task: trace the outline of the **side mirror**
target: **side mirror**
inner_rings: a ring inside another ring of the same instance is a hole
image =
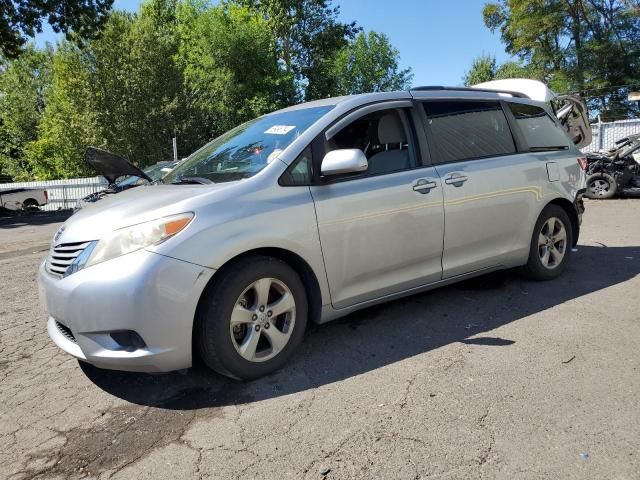
[[[342,174],[365,172],[368,168],[368,161],[363,151],[359,149],[339,149],[327,153],[323,159],[321,165],[321,175],[328,176]]]

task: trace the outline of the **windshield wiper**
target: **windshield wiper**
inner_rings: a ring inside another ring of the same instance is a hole
[[[213,184],[214,182],[207,178],[193,176],[191,177],[181,177],[171,183],[175,185],[180,184],[204,185]]]

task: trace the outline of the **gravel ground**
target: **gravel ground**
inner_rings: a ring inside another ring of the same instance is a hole
[[[297,356],[279,373],[252,383],[233,382],[199,368],[157,376],[103,371],[83,366],[58,350],[47,338],[44,312],[38,303],[35,272],[62,217],[46,215],[0,219],[0,351],[0,478],[209,478],[324,479],[369,478],[640,479],[640,315],[640,200],[588,202],[579,247],[563,277],[547,284],[525,281],[512,272],[496,274],[365,310],[333,323],[311,327]]]

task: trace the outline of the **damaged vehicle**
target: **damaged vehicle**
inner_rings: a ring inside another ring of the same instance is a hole
[[[3,209],[16,211],[20,210],[33,212],[34,211],[38,211],[47,204],[49,200],[48,191],[40,188],[15,188],[13,189],[0,189],[0,210]]]
[[[618,196],[627,197],[640,197],[640,133],[623,138],[615,142],[615,147],[607,152],[590,153],[586,155],[588,163],[587,174],[587,190],[584,196],[594,199],[606,199]]]
[[[85,154],[85,162],[108,181],[108,187],[104,189],[77,200],[75,208],[77,210],[97,201],[125,190],[159,181],[179,164],[179,161],[171,161],[159,162],[143,170],[132,164],[122,156],[93,147],[89,147]]]
[[[472,88],[420,87],[410,90],[330,98],[293,106],[256,118],[218,137],[191,155],[159,183],[114,195],[72,216],[58,230],[38,274],[41,297],[48,312],[47,330],[54,343],[75,358],[102,368],[161,373],[191,367],[195,357],[222,374],[237,379],[254,379],[282,367],[303,340],[307,322],[323,323],[369,306],[498,270],[518,267],[529,279],[551,280],[563,274],[580,234],[586,162],[578,148],[591,140],[583,102],[576,98],[567,99],[562,121],[549,103],[557,97],[543,84],[527,79]]]

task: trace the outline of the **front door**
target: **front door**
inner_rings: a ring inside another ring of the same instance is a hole
[[[422,165],[419,149],[415,143],[409,108],[403,109],[382,109],[357,119],[328,140],[328,149],[359,148],[365,152],[369,163],[368,171],[360,175],[328,181],[324,184],[310,187],[316,210],[318,226],[333,307],[343,308],[403,291],[440,280],[442,275],[441,262],[444,222],[442,186],[434,168]]]

